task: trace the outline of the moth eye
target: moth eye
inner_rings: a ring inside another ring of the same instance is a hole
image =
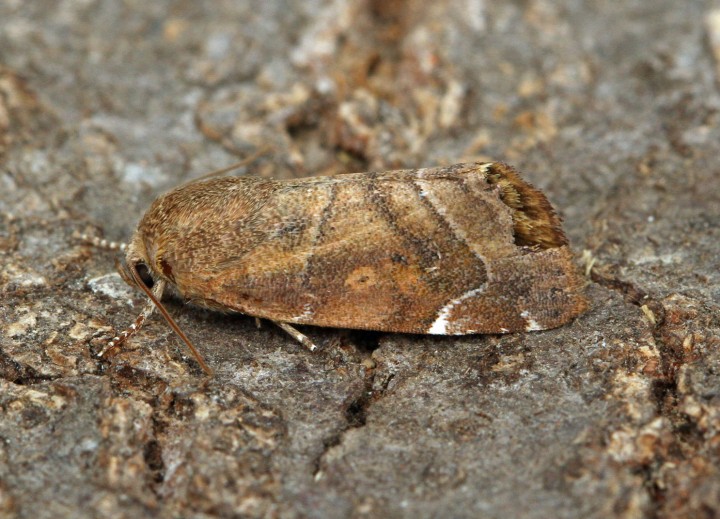
[[[146,287],[151,289],[154,285],[154,281],[151,275],[150,271],[148,267],[144,262],[140,261],[135,264],[134,267],[138,275]]]

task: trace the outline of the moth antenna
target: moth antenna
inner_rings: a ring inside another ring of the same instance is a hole
[[[223,168],[212,171],[193,180],[190,182],[195,182],[205,180],[212,177],[219,176],[244,166],[253,162],[262,156],[268,154],[271,150],[270,146],[266,145],[257,150],[256,152],[237,162]]]
[[[113,251],[125,251],[127,247],[126,243],[110,241],[83,233],[78,235],[79,239],[97,248]]]
[[[205,373],[210,376],[213,376],[213,371],[205,362],[199,352],[194,346],[190,340],[180,328],[161,303],[160,298],[165,287],[165,283],[161,280],[156,283],[152,290],[145,285],[140,278],[136,268],[130,268],[129,271],[135,283],[148,297],[153,305],[160,313],[174,332],[181,338]],[[152,292],[157,292],[157,295]]]

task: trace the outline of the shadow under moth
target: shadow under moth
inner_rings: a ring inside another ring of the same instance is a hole
[[[151,301],[132,326],[110,342],[104,351],[130,338],[156,307],[188,346],[206,373],[212,372],[160,302],[164,293],[173,292],[191,304],[217,310],[237,312],[273,321],[312,350],[313,342],[294,328],[295,324],[421,334],[453,335],[543,330],[561,326],[587,309],[583,279],[576,268],[560,220],[543,193],[522,180],[513,168],[501,162],[460,164],[437,168],[349,174],[288,180],[241,177],[226,177],[192,181],[157,198],[142,218],[126,250],[123,279],[144,291]]]

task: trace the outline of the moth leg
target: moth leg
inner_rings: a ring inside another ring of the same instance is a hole
[[[305,335],[300,332],[292,326],[286,323],[274,321],[271,321],[275,324],[282,329],[311,352],[317,351],[318,347]]]

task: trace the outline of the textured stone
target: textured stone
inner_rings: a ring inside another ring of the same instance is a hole
[[[335,1],[215,3],[210,9],[197,2],[3,2],[0,6],[0,517],[401,517],[712,517],[720,514],[720,409],[718,369],[720,338],[720,148],[717,7],[711,0],[630,2]],[[564,227],[589,276],[590,312],[565,327],[543,333],[438,338],[303,328],[324,350],[312,356],[270,324],[257,329],[252,318],[215,314],[168,301],[169,310],[217,371],[208,381],[161,320],[151,320],[134,340],[102,361],[96,357],[113,333],[131,323],[145,302],[111,276],[115,254],[88,247],[74,237],[83,233],[126,241],[142,213],[160,192],[242,158],[247,161],[236,173],[278,178],[448,164],[472,160],[506,160],[546,193],[565,218]]]

